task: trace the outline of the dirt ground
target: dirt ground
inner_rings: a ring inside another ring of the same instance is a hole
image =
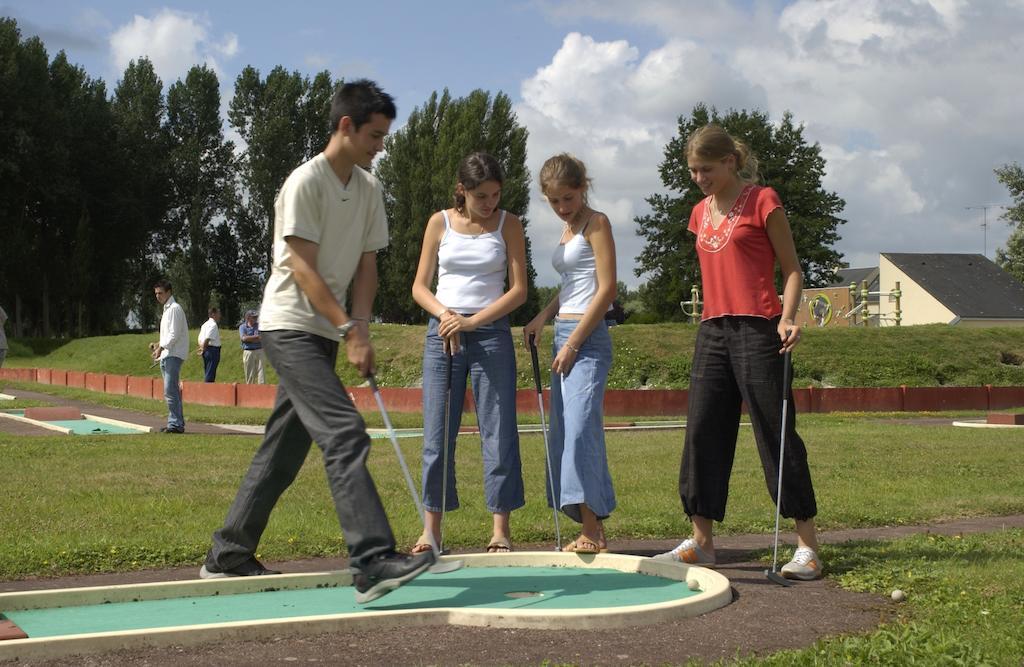
[[[40,666],[148,666],[157,667],[291,664],[366,665],[538,665],[544,662],[583,665],[648,665],[679,664],[691,658],[709,661],[740,656],[769,654],[783,649],[807,647],[822,637],[871,631],[894,611],[895,604],[886,597],[841,590],[833,581],[801,582],[787,589],[766,581],[763,564],[750,560],[751,550],[767,548],[770,538],[763,535],[717,537],[718,570],[731,580],[733,603],[705,615],[661,624],[595,631],[559,631],[437,626],[332,632],[304,637],[270,634],[258,642],[223,641],[190,646],[129,650],[41,662],[21,662],[13,664]],[[845,530],[821,534],[822,542],[835,543],[864,539],[890,539],[914,533],[958,534],[1024,526],[1024,515],[973,519],[926,526]],[[196,567],[73,577],[0,582],[0,592],[190,579],[196,576]],[[314,559],[270,564],[287,572],[324,571],[346,567],[343,559]],[[675,543],[664,541],[623,541],[610,544],[614,551],[647,556],[671,548]],[[796,536],[784,535],[783,539],[791,544]]]

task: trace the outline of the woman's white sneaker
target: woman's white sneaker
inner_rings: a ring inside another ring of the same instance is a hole
[[[787,578],[807,581],[821,578],[822,574],[822,564],[821,560],[814,550],[808,547],[801,547],[796,550],[791,561],[784,565],[781,570],[782,575]]]
[[[654,559],[698,565],[715,565],[716,563],[714,555],[710,555],[699,546],[695,539],[691,538],[687,538],[671,551],[655,555]]]

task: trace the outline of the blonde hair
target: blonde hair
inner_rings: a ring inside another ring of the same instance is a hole
[[[574,189],[581,189],[583,202],[587,205],[587,196],[592,180],[588,177],[586,167],[582,161],[566,152],[554,156],[545,161],[539,173],[539,181],[542,192],[546,195],[550,188],[560,185]]]
[[[703,161],[721,160],[731,155],[735,157],[738,178],[754,183],[759,182],[758,161],[749,148],[745,143],[732,137],[726,130],[715,124],[708,124],[696,130],[688,137],[686,145],[686,155],[687,159],[695,158]]]

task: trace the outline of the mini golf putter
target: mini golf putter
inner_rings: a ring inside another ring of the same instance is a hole
[[[433,535],[427,527],[425,512],[416,491],[414,483],[398,442],[396,434],[376,383],[375,376],[371,373],[367,378],[385,425],[389,438],[392,443],[407,485],[421,519],[422,524],[432,550],[435,555],[435,562],[428,568],[428,572],[435,574],[443,574],[461,569],[464,565],[464,561],[458,559],[440,560],[441,556],[440,550]]]
[[[788,408],[788,401],[791,367],[791,351],[787,349],[782,360],[784,365],[782,390],[783,394],[781,424],[779,464],[778,471],[776,503],[773,559],[771,568],[765,570],[765,576],[772,582],[785,587],[790,587],[792,583],[777,571],[777,563],[781,506],[782,482]]]
[[[545,459],[547,472],[546,481],[548,485],[547,489],[552,501],[552,513],[556,536],[556,545],[555,550],[561,552],[562,546],[558,514],[558,510],[554,505],[558,504],[555,500],[554,485],[548,434],[543,402],[543,392],[540,374],[538,355],[535,335],[531,333],[529,341],[533,373],[538,400],[538,404],[545,452]]]

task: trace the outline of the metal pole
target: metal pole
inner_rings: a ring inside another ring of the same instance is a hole
[[[895,288],[891,293],[895,300],[895,307],[894,314],[895,326],[899,327],[901,324],[902,315],[901,306],[901,297],[902,295],[900,287],[900,281],[895,281]]]
[[[863,280],[861,284],[861,289],[860,293],[863,306],[862,310],[863,314],[863,324],[866,328],[870,323],[870,316],[868,299],[869,297],[867,280]]]
[[[987,259],[987,230],[988,226],[987,219],[987,211],[991,208],[1007,208],[1005,205],[987,204],[984,205],[968,206],[964,210],[983,210],[983,221],[981,225],[983,229],[983,254]]]

